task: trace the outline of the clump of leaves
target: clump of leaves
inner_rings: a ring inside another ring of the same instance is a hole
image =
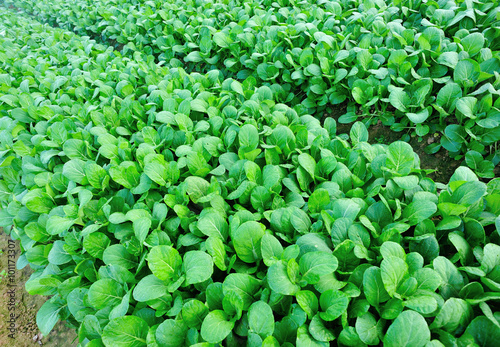
[[[154,58],[173,67],[184,66],[186,70],[204,72],[218,67],[226,76],[243,82],[249,76],[254,76],[259,84],[279,85],[283,90],[278,100],[293,106],[300,104],[310,113],[322,114],[328,106],[347,102],[349,111],[338,120],[344,124],[362,120],[367,126],[381,121],[408,141],[411,136],[423,136],[437,132],[441,133],[440,141],[428,146],[427,153],[435,153],[443,147],[459,160],[470,149],[484,156],[482,166],[472,168],[482,177],[491,177],[491,167],[500,163],[499,151],[488,151],[488,147],[497,146],[500,139],[500,115],[499,80],[500,62],[499,10],[491,1],[358,1],[268,1],[222,2],[210,0],[196,1],[157,1],[133,2],[121,0],[112,2],[100,0],[91,4],[83,0],[71,2],[60,0],[8,0],[46,21],[109,42],[117,42],[125,46],[123,53],[130,56],[139,52],[147,59]]]
[[[348,345],[422,346],[439,343],[493,345],[500,335],[499,316],[493,306],[500,298],[500,178],[484,183],[467,167],[459,167],[446,185],[428,179],[409,143],[398,141],[389,145],[369,144],[367,126],[357,121],[348,135],[337,135],[335,120],[327,118],[323,124],[299,106],[291,108],[280,101],[284,90],[278,85],[258,85],[252,76],[240,83],[216,70],[203,74],[160,66],[138,54],[129,59],[93,41],[19,17],[7,10],[1,13],[0,42],[0,188],[0,224],[21,242],[22,252],[17,267],[31,266],[35,271],[25,286],[29,293],[52,296],[38,312],[37,323],[46,336],[60,318],[77,328],[81,346],[129,346],[240,345],[261,346]]]

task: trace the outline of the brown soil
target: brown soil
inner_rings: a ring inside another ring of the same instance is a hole
[[[77,336],[74,330],[66,326],[63,322],[59,322],[47,337],[42,336],[36,324],[36,314],[38,310],[48,297],[31,295],[26,292],[24,285],[29,278],[32,272],[28,266],[21,270],[17,270],[11,266],[15,263],[20,253],[19,241],[14,241],[0,229],[0,346],[6,346],[23,347],[40,345],[58,347],[62,346],[67,347],[77,346],[78,342],[76,338]],[[14,331],[9,331],[9,321],[11,317],[14,313],[15,327]],[[9,270],[14,272],[9,275]]]

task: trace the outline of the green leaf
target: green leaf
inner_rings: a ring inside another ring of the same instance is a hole
[[[49,263],[56,265],[62,265],[68,263],[73,260],[72,256],[64,249],[67,245],[64,241],[58,240],[56,241],[55,241],[48,255],[48,259]]]
[[[408,143],[400,141],[390,143],[387,153],[386,166],[389,170],[391,170],[403,176],[408,175],[413,167],[414,163],[414,155],[412,147]]]
[[[241,260],[247,263],[252,263],[262,258],[261,253],[261,239],[265,233],[265,226],[254,221],[249,221],[240,225],[231,235],[236,253]]]
[[[418,347],[425,346],[430,340],[430,331],[424,318],[419,313],[412,311],[404,311],[397,317],[389,327],[383,340],[384,346],[413,347]]]
[[[440,64],[445,65],[453,69],[455,69],[456,66],[459,60],[459,56],[457,52],[443,52],[438,56],[437,61]]]
[[[382,244],[382,245],[380,249],[381,254],[384,259],[388,259],[393,256],[393,257],[397,257],[406,260],[406,254],[403,248],[400,244],[391,241],[387,241]]]
[[[298,346],[319,347],[327,347],[328,345],[327,343],[318,341],[311,337],[306,326],[300,326],[297,331],[297,335],[296,344]]]
[[[257,301],[250,306],[248,313],[248,323],[250,331],[259,335],[263,339],[267,337],[272,335],[274,331],[274,317],[273,312],[270,306],[266,303],[262,301]]]
[[[187,331],[187,327],[182,320],[167,319],[160,324],[156,330],[155,336],[156,340],[159,345],[168,346],[182,346],[185,342]]]
[[[454,71],[453,76],[454,81],[463,87],[472,87],[478,80],[480,73],[480,68],[479,64],[475,61],[470,59],[460,60],[457,64]]]
[[[486,194],[487,188],[485,184],[478,181],[472,182],[467,182],[463,184],[454,191],[451,198],[451,202],[458,205],[462,205],[467,207],[477,202],[483,196]]]
[[[191,199],[194,203],[198,203],[198,199],[199,200],[206,196],[209,189],[210,185],[206,180],[200,177],[194,176],[190,176],[185,179],[185,182],[187,186],[187,193]]]
[[[487,273],[488,273],[493,270],[496,266],[500,265],[500,246],[496,244],[492,243],[489,243],[484,246],[483,252],[483,256],[481,260],[481,268]]]
[[[477,99],[473,97],[463,97],[458,100],[457,99],[456,107],[458,111],[459,111],[465,116],[469,118],[475,119],[476,118],[475,114],[475,110],[477,102]]]
[[[323,292],[320,297],[320,305],[323,312],[320,312],[320,316],[323,320],[328,321],[332,321],[336,319],[342,315],[347,309],[349,303],[349,299],[346,294],[338,290],[330,289]]]
[[[298,161],[299,163],[304,169],[313,179],[315,178],[316,164],[316,163],[313,157],[306,153],[301,153],[298,157]]]
[[[310,212],[313,213],[318,213],[325,209],[331,202],[330,196],[327,190],[322,188],[318,188],[320,189],[315,189],[313,193],[311,195],[308,201],[308,207]]]
[[[146,340],[148,329],[148,325],[142,318],[135,316],[126,316],[122,317],[119,317],[112,320],[103,328],[102,340],[105,346],[124,346],[137,347],[146,346]]]
[[[193,284],[203,282],[210,278],[213,273],[213,261],[211,256],[206,253],[202,251],[189,251],[184,255],[183,262],[183,269],[186,276],[186,284]]]
[[[363,277],[363,288],[365,296],[368,302],[373,306],[377,306],[381,303],[386,301],[390,299],[390,296],[386,290],[384,286],[381,275],[381,269],[374,266],[369,268],[364,272]]]
[[[51,332],[53,328],[60,318],[59,313],[63,307],[57,304],[50,301],[46,301],[40,308],[37,313],[36,318],[37,325],[40,330],[40,332],[46,336]]]
[[[144,173],[154,182],[161,186],[166,186],[167,184],[167,175],[168,175],[166,166],[158,162],[153,161],[146,164],[144,168]]]
[[[119,283],[114,280],[110,278],[104,278],[99,280],[98,280],[91,285],[88,292],[88,299],[90,304],[95,308],[99,310],[104,308],[108,306],[112,307],[120,303],[124,294],[123,288]]]
[[[272,235],[268,234],[264,234],[261,240],[261,252],[264,262],[267,266],[271,266],[272,264],[280,259],[283,252],[283,248],[281,244],[277,238]]]
[[[227,238],[228,234],[228,224],[225,218],[223,218],[219,213],[213,212],[205,214],[198,220],[197,225],[201,232],[206,235],[210,237],[214,237],[222,239],[224,242]]]
[[[465,334],[472,336],[474,340],[478,345],[483,346],[495,346],[498,342],[500,338],[500,328],[496,325],[491,320],[484,316],[478,316],[470,323],[465,332]]]
[[[440,288],[440,293],[443,298],[447,299],[453,296],[458,296],[458,293],[464,284],[464,279],[463,277],[453,263],[445,257],[439,256],[433,260],[433,265],[434,269],[438,272],[442,279],[442,284]]]
[[[408,224],[412,225],[416,225],[422,221],[427,219],[434,215],[437,210],[437,205],[430,201],[418,200],[411,203],[404,209],[402,214],[403,218],[408,220]]]
[[[225,279],[223,283],[223,289],[224,295],[228,295],[229,292],[233,291],[237,293],[242,300],[243,304],[243,310],[247,310],[250,306],[255,300],[254,296],[260,288],[260,281],[253,277],[247,274],[241,273],[230,273]]]
[[[133,225],[134,232],[136,237],[139,241],[142,244],[146,239],[149,233],[149,231],[151,227],[152,222],[150,218],[145,217],[141,217],[141,218],[134,220]]]
[[[320,314],[316,314],[311,320],[309,327],[309,332],[313,338],[314,338],[319,341],[327,342],[335,340],[335,336],[330,329],[327,328],[322,320],[319,315]]]
[[[214,310],[207,315],[203,321],[201,328],[201,337],[206,341],[210,343],[219,343],[223,341],[229,334],[232,330],[234,326],[234,321],[228,321],[228,316],[224,311],[218,310]]]
[[[471,58],[472,57],[475,56],[483,48],[485,41],[483,34],[479,33],[473,33],[468,35],[461,39],[460,43],[462,46],[465,52],[467,52]]]
[[[267,281],[271,289],[277,293],[284,295],[294,295],[301,289],[298,285],[293,283],[288,276],[286,264],[282,261],[278,261],[270,266],[267,275]]]
[[[454,83],[447,83],[444,87],[439,90],[436,100],[436,104],[447,110],[449,112],[453,112],[454,109],[457,102],[462,96],[462,90],[458,84]]]
[[[224,271],[227,269],[226,262],[226,251],[224,247],[224,243],[222,239],[219,238],[209,237],[205,244],[208,252],[213,259],[214,264],[221,270]]]
[[[428,268],[420,268],[411,275],[417,280],[418,285],[418,289],[426,290],[435,291],[439,288],[442,283],[442,279],[438,272],[432,269]]]
[[[166,294],[167,294],[168,288],[163,282],[154,275],[148,275],[140,280],[137,284],[133,291],[133,299],[139,302],[143,302],[153,300],[161,297]]]
[[[442,329],[452,334],[458,333],[464,330],[470,322],[473,316],[472,306],[464,300],[457,298],[450,298],[444,303],[434,320],[430,326],[431,329]]]
[[[411,101],[410,97],[408,95],[404,90],[405,89],[401,88],[395,87],[391,85],[389,88],[390,93],[389,97],[389,101],[391,105],[397,109],[402,112],[407,112],[407,105],[409,105]]]
[[[367,130],[365,125],[361,122],[355,122],[351,128],[350,133],[350,138],[354,146],[359,143],[362,142],[367,142],[369,137],[368,130]]]
[[[258,147],[259,141],[259,136],[258,131],[256,127],[250,124],[244,124],[239,131],[238,136],[240,149],[244,150],[246,152],[252,151]]]
[[[406,115],[413,123],[418,124],[425,122],[428,119],[429,115],[429,110],[426,108],[417,113],[406,113]]]
[[[231,42],[230,38],[223,32],[216,32],[215,34],[214,32],[213,38],[214,42],[220,47],[225,48],[229,47],[229,45]]]
[[[382,281],[387,292],[390,296],[394,296],[398,287],[406,277],[408,273],[408,266],[404,260],[398,257],[390,256],[381,261],[381,275]]]
[[[130,269],[136,267],[137,265],[136,257],[129,253],[125,247],[121,244],[115,244],[110,246],[104,250],[103,255],[103,260],[106,265],[110,265],[110,264],[122,266],[126,269]]]
[[[181,256],[180,256],[178,251],[172,247],[167,245],[160,245],[158,246],[154,246],[150,251],[147,258],[148,260],[148,265],[154,275],[158,278],[163,281],[173,278],[180,269],[182,262]]]
[[[47,232],[51,235],[59,235],[69,230],[71,227],[75,222],[73,219],[54,215],[47,220],[46,228]]]
[[[426,315],[431,314],[436,311],[438,307],[438,303],[434,297],[430,295],[419,295],[415,294],[407,299],[405,302],[405,306],[421,314],[425,314]]]
[[[297,302],[300,306],[307,314],[310,319],[317,313],[319,307],[318,304],[318,299],[316,295],[311,291],[307,290],[302,290],[304,291],[300,291],[296,294],[296,298]]]
[[[199,329],[204,319],[209,311],[208,307],[199,300],[194,299],[185,303],[182,308],[182,316],[184,321],[188,327],[193,328]]]
[[[367,313],[361,316],[356,318],[355,328],[358,335],[361,340],[368,345],[378,345],[380,341],[379,338],[379,330],[376,319],[371,313],[367,312]]]
[[[299,262],[299,266],[302,278],[310,284],[316,284],[319,280],[320,276],[327,274],[333,273],[337,269],[338,265],[337,259],[331,253],[323,252],[308,252],[301,257]]]

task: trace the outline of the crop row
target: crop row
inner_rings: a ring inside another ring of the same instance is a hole
[[[366,125],[356,121],[348,135],[336,135],[336,121],[328,117],[323,124],[299,106],[292,108],[282,103],[288,92],[281,85],[260,85],[250,76],[241,83],[214,70],[204,74],[186,72],[180,67],[162,67],[138,52],[129,58],[92,40],[40,24],[3,8],[0,14],[0,146],[0,224],[21,242],[23,253],[18,262],[19,268],[29,264],[35,271],[25,286],[30,294],[53,295],[40,309],[36,320],[45,335],[59,319],[66,319],[78,329],[82,346],[208,346],[212,344],[261,346],[328,346],[333,339],[346,346],[377,345],[397,346],[454,343],[492,345],[499,339],[498,316],[489,305],[500,298],[500,178],[485,184],[467,167],[459,167],[446,186],[425,177],[426,171],[419,168],[419,159],[407,142],[369,145]]]
[[[482,177],[494,178],[493,167],[500,162],[498,143],[500,136],[500,52],[499,9],[498,2],[413,1],[409,2],[364,1],[290,2],[275,4],[268,2],[170,1],[122,2],[97,1],[90,4],[86,1],[11,0],[10,2],[32,12],[47,22],[74,29],[78,32],[116,41],[125,45],[124,53],[140,52],[146,57],[153,56],[173,67],[184,65],[187,71],[207,71],[217,66],[228,77],[243,81],[251,75],[260,84],[281,86],[287,93],[279,100],[292,106],[300,104],[311,113],[322,114],[326,107],[348,102],[348,112],[339,119],[343,124],[361,120],[368,126],[380,121],[395,131],[402,132],[402,139],[408,141],[410,137],[441,133],[440,141],[428,146],[428,153],[434,153],[443,147],[459,160],[471,149],[467,163]]]

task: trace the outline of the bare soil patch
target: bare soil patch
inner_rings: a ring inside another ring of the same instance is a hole
[[[8,346],[23,347],[40,345],[54,347],[72,347],[78,345],[76,332],[71,328],[66,326],[64,322],[59,322],[48,336],[42,336],[36,324],[36,315],[39,309],[48,297],[36,295],[31,295],[25,291],[25,283],[29,278],[32,272],[28,266],[21,270],[15,269],[15,263],[20,254],[20,250],[19,241],[14,241],[0,229],[0,346]]]

